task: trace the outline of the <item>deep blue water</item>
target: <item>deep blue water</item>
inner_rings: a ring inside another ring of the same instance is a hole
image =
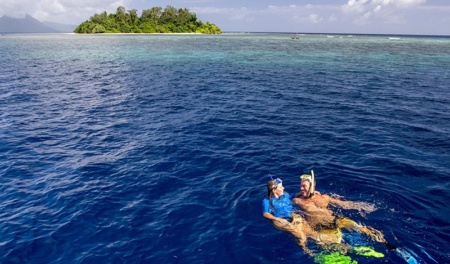
[[[415,253],[420,263],[450,263],[450,208],[450,38],[406,37],[393,41],[385,36],[302,36],[298,41],[281,34],[226,34],[218,36],[181,35],[115,35],[85,36],[57,34],[53,35],[3,35],[0,41],[0,263],[313,263],[313,259],[306,256],[290,235],[277,230],[262,216],[261,201],[264,197],[268,172],[283,179],[286,191],[293,193],[299,190],[299,174],[314,168],[320,192],[342,195],[347,199],[374,203],[378,210],[364,217],[352,210],[341,212],[356,221],[380,229],[391,243]],[[387,256],[382,259],[354,257],[360,263],[406,263],[395,253],[376,243],[374,247]]]

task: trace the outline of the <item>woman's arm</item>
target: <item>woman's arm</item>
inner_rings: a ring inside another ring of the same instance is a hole
[[[265,212],[264,214],[263,212],[263,216],[268,219],[270,220],[279,222],[281,224],[289,224],[289,223],[286,219],[273,216],[273,215],[267,212]]]
[[[270,220],[274,220],[277,218],[271,214],[267,212],[266,212],[262,214],[264,215],[263,216],[268,219]]]

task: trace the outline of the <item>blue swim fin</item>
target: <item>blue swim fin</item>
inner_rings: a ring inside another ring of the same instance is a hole
[[[396,248],[395,251],[409,264],[419,264],[419,263],[416,259],[410,252],[405,249],[400,248]]]
[[[434,261],[436,263],[440,263],[434,259],[428,252],[426,252],[425,248],[415,243],[412,244],[415,244],[418,248],[419,246],[419,248],[421,251],[422,252],[430,259]]]

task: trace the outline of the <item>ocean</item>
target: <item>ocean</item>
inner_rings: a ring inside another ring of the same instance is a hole
[[[265,197],[268,174],[282,179],[287,192],[293,194],[299,190],[300,174],[314,169],[318,191],[348,200],[369,202],[377,206],[375,212],[363,216],[354,210],[337,210],[342,214],[362,224],[381,230],[390,243],[409,252],[420,263],[450,263],[450,208],[450,38],[426,36],[302,35],[292,40],[289,34],[269,33],[229,33],[220,35],[89,35],[59,34],[1,35],[0,41],[0,263],[315,263],[314,259],[305,254],[291,235],[276,229],[262,215],[261,201]],[[399,254],[378,243],[365,241],[386,257],[380,259],[351,255],[359,263],[407,263]],[[311,247],[318,252],[320,247],[311,242]]]

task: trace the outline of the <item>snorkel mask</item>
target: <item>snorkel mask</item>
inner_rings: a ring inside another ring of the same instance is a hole
[[[268,187],[269,190],[274,190],[272,189],[278,188],[276,187],[280,184],[282,184],[282,180],[278,178],[274,179],[273,178],[271,174],[269,174],[269,176],[271,179],[272,182],[273,180],[273,184],[269,186]]]
[[[278,185],[282,183],[282,180],[278,178],[277,177],[274,181],[274,182],[270,189],[274,189],[277,188]]]
[[[301,175],[300,178],[302,182],[306,180],[310,182],[311,183],[310,188],[307,195],[308,197],[312,197],[313,193],[314,195],[315,187],[315,182],[314,173],[312,169],[311,171],[311,175],[305,174]]]

